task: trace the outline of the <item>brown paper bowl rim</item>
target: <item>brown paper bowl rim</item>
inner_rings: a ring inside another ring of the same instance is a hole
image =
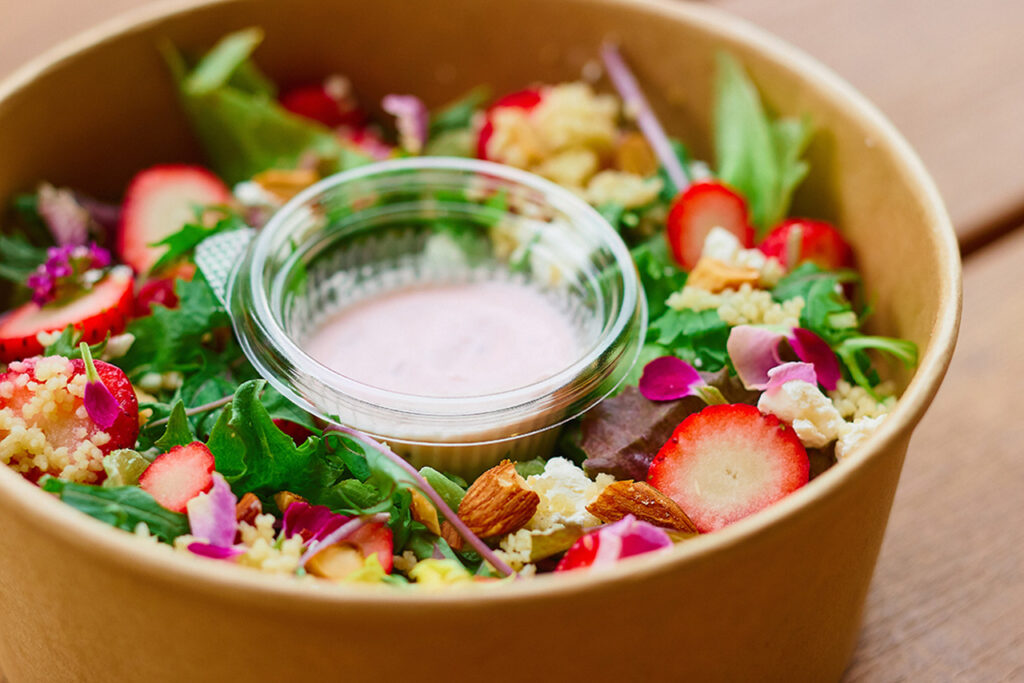
[[[344,606],[370,606],[397,609],[424,604],[488,606],[527,598],[563,596],[610,583],[632,584],[682,565],[709,562],[735,544],[764,542],[771,527],[791,522],[858,475],[875,459],[892,455],[923,415],[940,384],[953,353],[960,320],[962,284],[959,252],[954,231],[937,189],[914,150],[879,110],[845,81],[805,53],[749,23],[713,7],[670,0],[588,0],[596,4],[626,6],[689,23],[733,45],[744,45],[802,78],[826,99],[841,103],[862,127],[891,152],[913,191],[918,194],[934,234],[936,257],[943,272],[938,293],[940,311],[932,326],[931,341],[897,407],[852,460],[845,461],[771,507],[712,534],[689,540],[670,551],[632,558],[609,569],[547,575],[503,585],[481,585],[437,591],[366,585],[334,585],[273,575],[189,555],[152,544],[90,518],[29,483],[8,467],[0,467],[0,494],[8,499],[4,506],[42,534],[53,536],[98,559],[146,579],[243,602],[262,597],[288,599],[293,606],[325,612]],[[9,75],[0,85],[0,103],[31,84],[39,76],[75,58],[78,53],[99,48],[123,34],[139,31],[169,18],[238,0],[168,0],[123,13],[56,46]]]

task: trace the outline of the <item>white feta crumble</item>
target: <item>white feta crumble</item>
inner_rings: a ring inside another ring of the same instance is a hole
[[[711,258],[733,266],[750,268],[758,271],[761,285],[767,288],[774,287],[784,274],[784,269],[776,259],[767,257],[764,253],[757,249],[745,249],[734,234],[721,227],[715,227],[707,234],[702,250],[701,258]]]
[[[600,525],[600,521],[585,509],[614,478],[606,474],[599,474],[596,480],[589,479],[581,468],[564,458],[557,457],[547,461],[544,473],[527,477],[526,485],[540,496],[540,502],[535,514],[525,528],[535,530],[549,529],[557,525],[583,527]]]
[[[845,423],[832,401],[815,386],[805,381],[795,380],[785,383],[770,395],[766,392],[759,399],[758,408],[762,413],[771,414],[791,425],[804,446],[819,448],[827,445],[838,437]]]
[[[881,424],[887,416],[883,414],[876,417],[861,417],[850,423],[844,423],[839,433],[835,449],[836,460],[842,460],[849,456],[851,452],[862,444]]]

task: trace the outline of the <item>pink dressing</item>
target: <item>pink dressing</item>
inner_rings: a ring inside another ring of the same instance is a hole
[[[570,365],[578,357],[579,339],[567,316],[535,289],[509,282],[490,281],[457,284],[408,287],[360,302],[330,317],[305,343],[306,352],[327,367],[354,380],[391,391],[424,396],[449,397],[479,396],[523,387],[553,375]]]

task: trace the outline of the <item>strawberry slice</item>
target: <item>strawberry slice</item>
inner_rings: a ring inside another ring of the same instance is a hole
[[[347,81],[338,77],[330,77],[323,84],[307,85],[294,88],[282,94],[279,99],[281,105],[292,113],[318,122],[330,128],[342,126],[360,127],[366,119],[366,113],[360,108],[352,95]]]
[[[215,458],[206,445],[198,441],[187,445],[174,447],[168,452],[157,457],[142,474],[139,480],[139,486],[148,492],[163,506],[172,511],[184,513],[188,502],[200,494],[207,492],[212,488],[215,465]]]
[[[133,310],[133,279],[129,270],[125,268],[115,268],[87,291],[67,302],[55,302],[41,306],[33,302],[27,303],[0,318],[0,362],[8,362],[41,354],[44,348],[37,338],[40,333],[60,332],[70,324],[80,331],[83,341],[93,345],[101,341],[109,334],[118,334],[123,330]]]
[[[117,402],[119,410],[112,424],[104,430],[90,418],[85,403],[86,368],[83,360],[52,356],[11,362],[6,373],[0,374],[0,413],[7,428],[0,427],[0,439],[16,451],[10,465],[32,480],[47,474],[87,483],[99,483],[105,478],[101,457],[118,449],[135,447],[139,429],[138,403],[133,387],[124,372],[109,363],[93,361],[100,380]],[[25,436],[34,432],[39,435],[24,441]]]
[[[207,206],[228,204],[232,198],[231,192],[219,178],[203,167],[178,164],[154,166],[138,173],[128,185],[123,203],[117,238],[117,251],[122,261],[133,267],[136,272],[146,272],[156,263],[166,248],[151,246],[181,229],[184,224],[196,220],[196,209]]]
[[[361,526],[344,540],[344,543],[349,543],[357,547],[365,559],[376,553],[379,562],[386,573],[391,573],[393,565],[393,535],[391,530],[385,522],[376,522]]]
[[[749,220],[749,213],[745,199],[725,185],[716,181],[706,181],[693,184],[673,201],[667,220],[667,237],[675,259],[687,271],[691,271],[700,258],[706,237],[714,227],[720,227],[734,234],[745,248],[753,246],[754,232]]]
[[[709,406],[683,421],[653,460],[648,473],[648,483],[675,500],[690,517],[700,532],[714,531],[764,508],[807,483],[809,476],[809,460],[805,449],[792,429],[773,416],[761,414],[756,407],[742,404]]]
[[[519,91],[508,94],[494,102],[486,111],[484,123],[480,131],[477,144],[477,156],[481,159],[491,159],[487,152],[487,145],[494,132],[493,115],[496,110],[503,108],[516,108],[529,111],[536,107],[542,100],[542,95],[539,89],[532,88]]]
[[[805,261],[811,261],[824,269],[829,270],[853,266],[853,250],[834,226],[827,222],[800,218],[785,220],[767,235],[758,248],[767,256],[776,258],[785,268],[790,269]]]

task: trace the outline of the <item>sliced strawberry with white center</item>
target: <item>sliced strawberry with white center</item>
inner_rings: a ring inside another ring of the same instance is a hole
[[[649,468],[648,483],[675,500],[691,519],[700,532],[714,531],[764,508],[806,484],[809,477],[809,460],[805,449],[792,429],[771,415],[762,415],[754,405],[711,405],[683,421],[657,455]]]
[[[92,344],[100,342],[109,334],[117,334],[122,331],[133,311],[133,279],[128,269],[122,267],[114,269],[87,291],[66,302],[55,302],[42,306],[29,302],[0,318],[0,363],[42,354],[43,348],[37,337],[40,332],[60,332],[70,324],[80,331],[83,341]]]
[[[707,181],[693,184],[673,201],[667,220],[667,237],[675,259],[685,270],[690,271],[699,261],[707,235],[714,227],[720,227],[735,235],[745,248],[753,247],[754,233],[749,221],[749,215],[746,201],[732,189],[717,181]]]
[[[213,485],[213,474],[215,467],[215,458],[202,442],[194,442],[187,445],[174,447],[169,452],[157,457],[143,473],[139,480],[139,486],[153,496],[159,504],[172,511],[184,513],[188,502],[200,494],[209,491]]]
[[[827,270],[853,266],[853,254],[852,249],[836,228],[827,222],[798,218],[787,220],[777,226],[769,233],[758,247],[767,256],[776,258],[787,269],[793,268],[805,261],[810,261]]]
[[[176,164],[154,166],[137,174],[128,186],[123,203],[117,238],[117,250],[122,260],[140,273],[148,271],[158,260],[166,248],[151,246],[181,229],[185,223],[196,220],[196,210],[207,206],[228,204],[232,198],[230,190],[218,177],[202,167]]]

